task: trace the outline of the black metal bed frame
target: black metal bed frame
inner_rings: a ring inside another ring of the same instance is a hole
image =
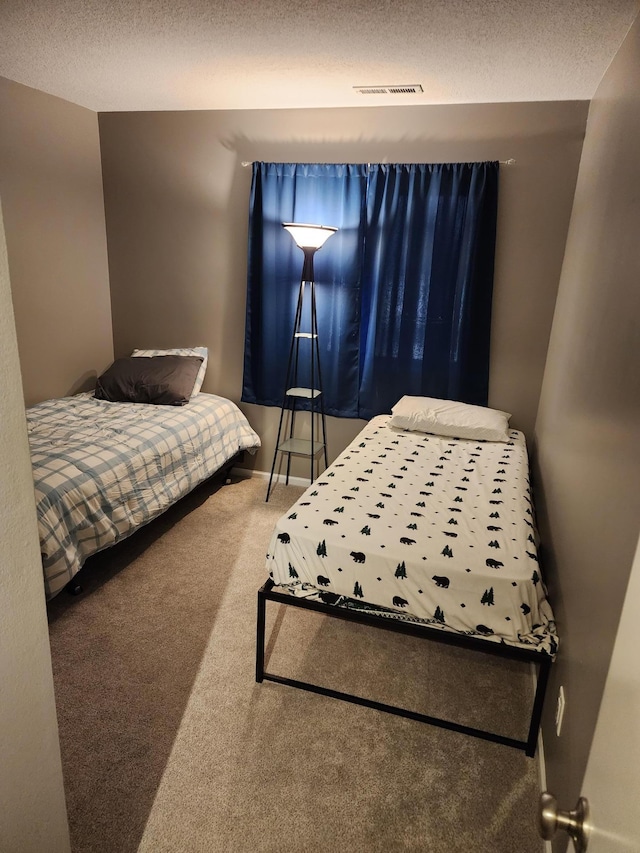
[[[418,721],[522,750],[531,758],[535,755],[545,695],[553,658],[545,652],[502,644],[440,630],[426,625],[387,618],[359,610],[350,610],[318,601],[298,598],[286,593],[276,591],[274,582],[271,578],[258,590],[257,617],[256,682],[260,683],[266,680],[290,686]],[[483,730],[347,693],[267,672],[265,668],[266,601],[271,601],[321,613],[331,617],[473,650],[537,665],[539,669],[527,739],[520,740]]]

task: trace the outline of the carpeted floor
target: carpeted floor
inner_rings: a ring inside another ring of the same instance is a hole
[[[235,479],[230,486],[206,485],[126,542],[89,561],[80,575],[86,592],[77,599],[62,593],[49,604],[51,647],[73,852],[218,853],[325,851],[463,853],[542,853],[535,823],[538,794],[537,763],[513,749],[279,685],[254,681],[256,589],[265,581],[264,556],[274,521],[297,497],[301,490],[278,486],[266,505],[264,481]],[[525,734],[532,680],[528,669],[496,658],[419,641],[270,604],[268,610],[268,670],[405,705],[520,738]]]

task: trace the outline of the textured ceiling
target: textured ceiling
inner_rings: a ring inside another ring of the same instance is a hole
[[[266,108],[462,103],[590,99],[637,14],[640,0],[399,0],[243,0],[0,0],[0,75],[98,111]],[[360,95],[352,86],[417,84],[424,88],[422,95]]]

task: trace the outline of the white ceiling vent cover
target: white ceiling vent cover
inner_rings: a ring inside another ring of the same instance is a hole
[[[419,84],[407,84],[405,85],[371,86],[355,86],[353,87],[356,92],[367,95],[379,95],[394,94],[399,95],[418,94],[423,92],[423,87]]]

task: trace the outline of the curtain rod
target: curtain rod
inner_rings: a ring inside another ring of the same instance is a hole
[[[511,159],[497,161],[502,165],[514,165],[517,161],[513,158],[509,158]],[[244,167],[248,167],[253,165],[253,161],[242,161],[241,164]]]

